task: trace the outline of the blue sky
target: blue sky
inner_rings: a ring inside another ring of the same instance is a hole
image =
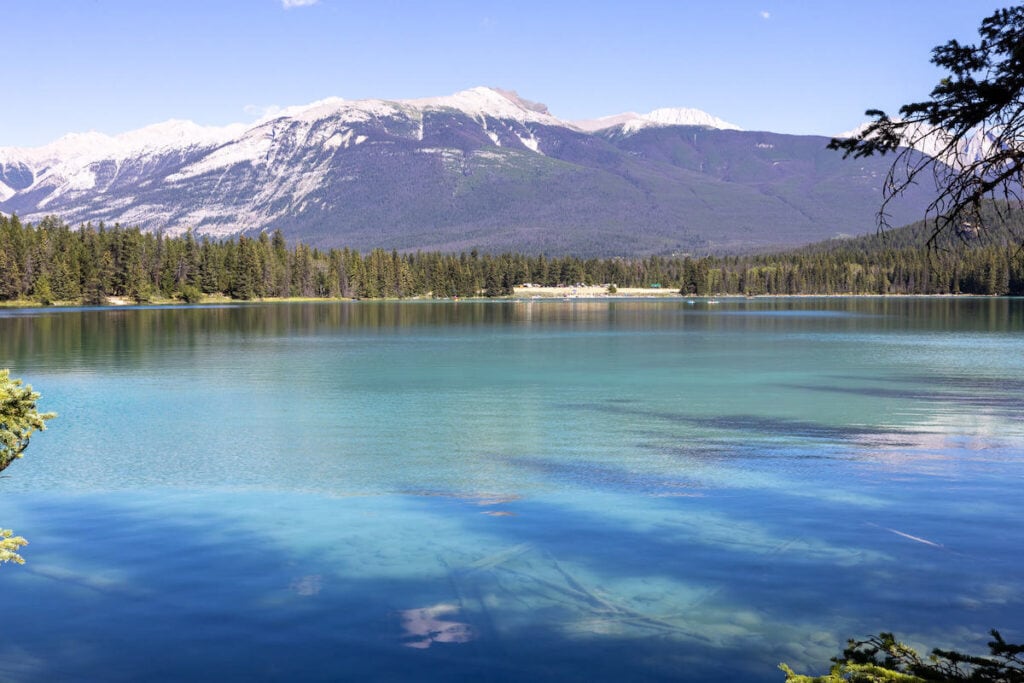
[[[482,84],[514,89],[527,98],[546,103],[557,117],[576,119],[669,106],[696,107],[745,128],[791,133],[833,134],[857,126],[869,106],[895,110],[902,102],[925,97],[941,75],[928,61],[931,48],[952,38],[974,42],[979,21],[1000,5],[980,0],[654,0],[610,1],[312,0],[0,0],[4,60],[0,69],[6,102],[0,109],[0,147],[41,145],[67,132],[98,131],[114,134],[177,117],[212,126],[254,120],[268,107],[302,104],[327,97],[399,99],[447,94]]]

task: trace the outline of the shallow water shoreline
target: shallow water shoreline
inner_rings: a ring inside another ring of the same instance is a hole
[[[196,304],[176,299],[156,299],[145,302],[136,302],[124,297],[108,297],[106,304],[92,305],[77,301],[58,301],[47,304],[25,299],[0,301],[0,309],[58,308],[114,308],[140,306],[159,306],[163,307],[238,304],[345,302],[371,301],[376,302],[447,301],[521,301],[555,299],[579,300],[626,299],[667,299],[678,298],[697,301],[783,299],[836,299],[840,298],[879,299],[1011,299],[1016,297],[966,294],[795,294],[752,295],[728,294],[698,296],[681,294],[677,289],[621,288],[610,294],[605,287],[549,287],[515,288],[513,295],[500,297],[476,297],[448,299],[435,299],[429,295],[399,298],[384,297],[368,299],[337,297],[270,297],[245,300],[212,294]]]

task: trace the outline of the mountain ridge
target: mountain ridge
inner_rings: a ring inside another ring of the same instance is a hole
[[[546,106],[520,97],[515,91],[478,87],[447,96],[400,100],[330,98],[277,111],[253,123],[211,128],[175,119],[114,136],[91,133],[69,135],[40,148],[0,148],[0,210],[32,222],[52,213],[73,224],[108,221],[179,234],[189,229],[215,237],[279,228],[290,238],[325,247],[345,244],[360,248],[433,249],[506,248],[603,255],[778,247],[871,230],[884,166],[874,159],[842,164],[837,154],[824,150],[827,138],[744,131],[703,111],[679,108],[611,117],[591,130],[551,115]],[[928,192],[912,193],[906,209],[907,222],[921,214]]]

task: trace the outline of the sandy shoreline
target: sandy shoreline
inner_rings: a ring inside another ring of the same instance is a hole
[[[593,298],[616,297],[676,297],[680,296],[677,288],[635,288],[621,287],[613,294],[609,294],[606,286],[594,285],[595,286],[514,287],[512,297],[518,299],[545,298]]]

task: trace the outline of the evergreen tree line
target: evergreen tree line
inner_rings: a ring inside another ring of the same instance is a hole
[[[542,255],[417,252],[404,254],[376,249],[365,255],[350,249],[319,250],[300,243],[289,247],[280,231],[228,240],[199,239],[191,232],[174,238],[129,227],[86,224],[77,230],[51,216],[34,225],[0,214],[0,300],[30,300],[46,304],[57,301],[99,304],[114,296],[142,302],[168,297],[196,303],[206,295],[223,295],[242,300],[272,297],[432,297],[509,296],[513,286],[528,283],[540,285],[615,284],[618,288],[659,286],[694,295],[879,294],[943,294],[1024,295],[1024,255],[1012,229],[979,238],[961,235],[966,241],[925,248],[923,226],[917,225],[880,235],[825,243],[773,255],[581,259],[570,256],[551,258]]]

